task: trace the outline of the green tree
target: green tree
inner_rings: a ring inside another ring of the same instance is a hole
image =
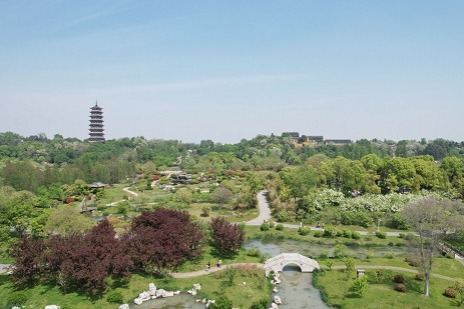
[[[73,205],[61,205],[52,211],[44,227],[44,232],[51,235],[71,236],[75,235],[82,234],[91,229],[94,224],[93,221],[84,215],[80,214]]]

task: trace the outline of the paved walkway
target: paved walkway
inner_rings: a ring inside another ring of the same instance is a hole
[[[205,275],[230,268],[235,267],[239,267],[243,266],[252,267],[263,268],[264,265],[260,263],[236,263],[232,264],[226,265],[220,268],[216,267],[212,267],[209,271],[203,270],[196,271],[192,272],[180,273],[169,273],[175,278],[191,278],[200,276]],[[417,270],[408,268],[398,267],[392,266],[370,265],[356,265],[356,269],[381,269],[394,270],[412,273],[417,273]],[[446,276],[432,273],[431,276],[453,282],[458,279]],[[338,266],[333,266],[332,269],[345,269],[347,266],[340,265]]]
[[[258,217],[254,219],[247,222],[245,224],[253,226],[257,226],[261,225],[264,221],[269,221],[271,218],[271,211],[266,197],[267,191],[268,190],[263,190],[258,193],[257,196],[259,213]]]

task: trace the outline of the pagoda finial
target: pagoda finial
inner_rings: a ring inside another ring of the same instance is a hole
[[[98,100],[96,100],[96,102],[95,106],[98,107]]]

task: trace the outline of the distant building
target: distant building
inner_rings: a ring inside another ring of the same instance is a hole
[[[307,140],[319,143],[323,142],[324,140],[323,136],[307,136],[307,138],[306,136]]]
[[[348,139],[326,139],[325,142],[326,144],[331,145],[338,145],[336,146],[348,145],[352,143],[352,141]]]
[[[97,101],[95,105],[96,106],[91,107],[90,115],[89,136],[89,141],[92,142],[104,142],[105,140],[104,133],[103,116],[103,112],[101,107],[99,107]]]
[[[299,132],[283,132],[282,135],[282,137],[288,136],[292,138],[293,139],[298,139],[300,137]]]

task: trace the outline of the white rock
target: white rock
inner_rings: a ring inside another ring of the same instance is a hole
[[[149,286],[149,290],[153,290],[152,289],[156,290],[156,287],[154,283],[150,283]]]
[[[142,299],[138,298],[135,298],[134,301],[135,304],[139,305],[143,303]]]
[[[123,304],[119,306],[118,309],[129,309],[129,305],[127,304]]]
[[[273,290],[274,293],[278,293],[278,291],[277,287],[274,287]]]
[[[175,290],[174,295],[179,295],[180,293],[180,291],[176,291]]]
[[[278,304],[282,304],[281,298],[277,295],[275,295],[274,298],[274,303]]]
[[[193,284],[193,288],[196,290],[201,290],[201,284]]]
[[[49,305],[45,306],[45,309],[60,309],[60,306],[54,305]]]

